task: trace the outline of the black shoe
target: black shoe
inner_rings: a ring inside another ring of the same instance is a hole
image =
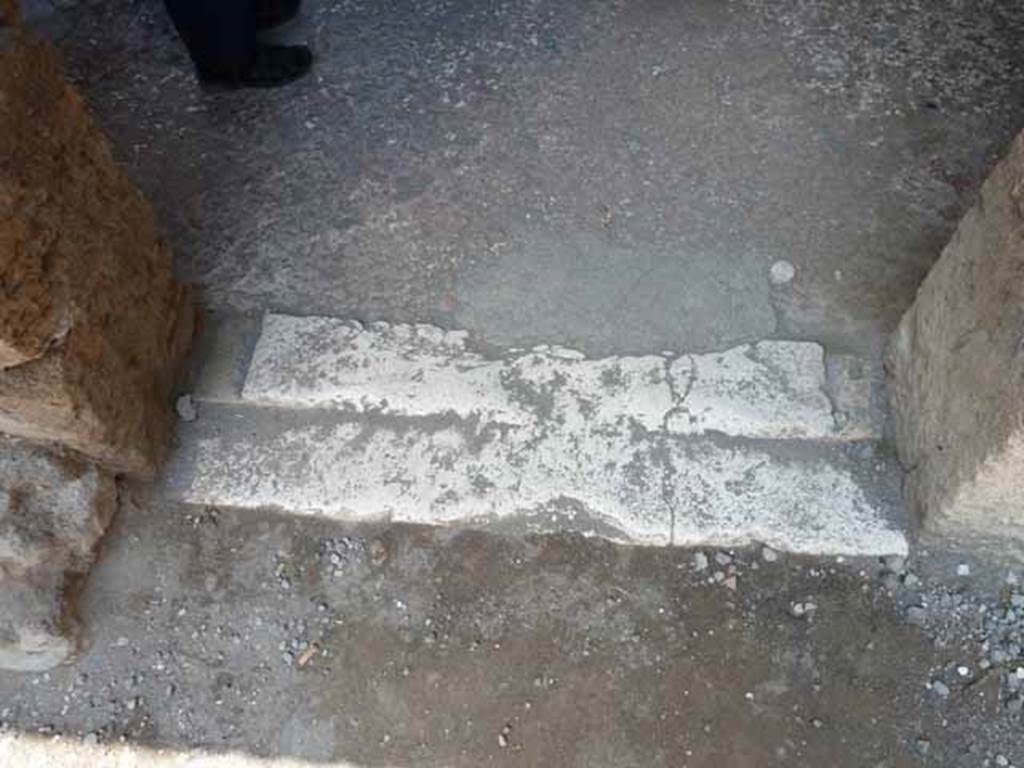
[[[300,78],[309,72],[313,58],[310,49],[303,45],[291,45],[287,46],[258,43],[256,54],[250,66],[240,73],[231,75],[207,73],[200,73],[200,79],[205,89],[211,91],[247,88],[270,88],[285,85]]]
[[[285,24],[297,15],[301,5],[301,0],[256,0],[255,4],[256,12],[256,25],[258,30],[263,31]]]

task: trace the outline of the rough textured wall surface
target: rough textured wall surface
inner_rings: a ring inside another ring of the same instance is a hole
[[[930,528],[960,534],[1011,536],[1024,540],[1024,133],[1014,141],[1006,158],[998,165],[984,185],[978,202],[968,213],[920,289],[915,302],[901,322],[891,349],[892,394],[901,459],[908,469],[908,497]]]
[[[23,40],[0,55],[0,431],[32,438],[61,442],[117,470],[146,474],[152,471],[167,440],[170,421],[168,403],[175,369],[191,339],[192,317],[186,290],[173,279],[170,252],[160,239],[150,206],[113,160],[107,142],[94,125],[82,101],[60,75],[53,52],[43,44]]]
[[[67,659],[78,647],[78,629],[73,610],[74,592],[92,564],[96,547],[112,519],[116,509],[116,489],[113,477],[93,464],[63,452],[34,447],[21,441],[0,439],[0,668],[20,670],[45,670]]]

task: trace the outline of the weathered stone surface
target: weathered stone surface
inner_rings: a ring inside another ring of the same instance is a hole
[[[74,583],[87,573],[92,563],[94,550],[109,524],[116,510],[116,488],[112,476],[90,463],[70,455],[35,447],[20,441],[0,440],[0,668],[23,670],[47,669],[63,661],[76,647],[76,625],[67,606]]]
[[[0,441],[0,568],[5,573],[22,574],[42,564],[85,573],[91,563],[93,550],[114,515],[116,504],[116,489],[112,476],[93,465],[71,456],[54,453],[18,442]]]
[[[907,490],[910,502],[933,530],[1024,538],[1024,134],[1014,141],[1008,154],[984,185],[978,203],[968,212],[923,285],[896,333],[890,356],[893,407],[901,459],[909,471]]]
[[[174,498],[194,504],[254,509],[267,508],[349,522],[370,520],[535,533],[572,531],[625,543],[654,546],[679,545],[739,546],[761,541],[778,550],[814,554],[871,555],[905,554],[908,547],[890,503],[874,491],[878,477],[865,478],[859,461],[833,445],[825,452],[820,444],[766,443],[652,433],[619,428],[617,420],[565,425],[553,421],[528,426],[504,425],[438,414],[412,418],[373,414],[345,414],[208,404],[197,421],[180,426],[178,450],[168,467],[165,490]]]
[[[774,439],[807,438],[827,438],[839,433],[826,391],[824,349],[815,343],[766,341],[712,354],[682,356],[672,364],[671,373],[681,404],[668,420],[669,430],[683,434],[711,432]]]
[[[185,289],[172,278],[170,253],[160,239],[150,207],[113,160],[106,141],[93,124],[81,100],[60,75],[51,50],[42,44],[24,41],[0,54],[0,370],[0,430],[36,439],[55,440],[71,446],[118,470],[145,473],[154,469],[171,425],[169,398],[174,369],[188,347],[192,318]]]
[[[768,543],[781,550],[823,554],[883,554],[907,550],[888,499],[872,491],[843,443],[870,435],[869,399],[856,396],[866,376],[844,363],[826,375],[826,351],[812,342],[767,341],[706,355],[613,356],[593,360],[577,351],[551,345],[487,355],[473,348],[467,333],[425,325],[373,323],[267,314],[239,397],[233,384],[214,387],[196,423],[181,426],[179,450],[168,468],[169,491],[189,503],[255,508],[268,507],[344,520],[371,519],[535,532],[571,530],[628,543],[663,545]],[[839,411],[852,413],[839,424]]]
[[[838,428],[848,440],[866,440],[878,438],[884,434],[887,414],[886,401],[885,374],[881,362],[869,362],[855,355],[832,354],[827,357],[826,364],[827,386]]]
[[[77,645],[77,624],[67,613],[63,595],[66,584],[64,574],[58,569],[44,566],[36,569],[32,574],[18,577],[8,576],[0,577],[0,668],[18,671],[41,671],[57,666],[73,654]]]
[[[591,360],[576,350],[542,345],[529,352],[487,357],[471,349],[465,331],[445,331],[435,326],[374,323],[368,327],[341,319],[267,314],[241,394],[245,402],[292,408],[327,408],[415,417],[444,413],[522,427],[543,418],[568,427],[615,423],[624,430],[632,423],[646,430],[688,435],[715,433],[751,438],[845,440],[878,437],[881,418],[872,412],[870,400],[851,394],[863,381],[851,379],[853,365],[837,365],[827,378],[825,349],[812,342],[766,341],[702,355],[614,356]]]

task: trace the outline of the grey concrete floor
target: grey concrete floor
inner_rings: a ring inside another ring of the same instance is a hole
[[[317,56],[315,76],[281,91],[209,96],[200,91],[161,5],[150,0],[83,3],[52,25],[75,76],[132,174],[154,201],[185,277],[197,282],[207,306],[424,321],[469,329],[485,344],[566,343],[592,353],[705,350],[765,337],[808,337],[839,350],[876,355],[985,174],[1024,119],[1024,8],[1017,0],[778,0],[598,0],[505,2],[501,0],[307,0],[302,17],[277,36],[311,44]],[[793,282],[773,287],[768,268],[782,258],[797,267]]]

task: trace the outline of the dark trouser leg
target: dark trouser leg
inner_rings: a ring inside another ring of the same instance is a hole
[[[254,0],[165,0],[166,7],[202,78],[236,78],[242,75],[253,62],[257,44]]]

